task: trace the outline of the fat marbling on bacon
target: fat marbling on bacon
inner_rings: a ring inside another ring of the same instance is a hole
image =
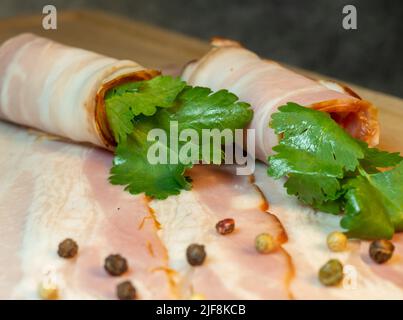
[[[212,41],[213,48],[200,60],[189,63],[183,72],[182,77],[191,85],[204,86],[209,87],[213,90],[226,89],[238,96],[240,100],[251,103],[254,113],[254,117],[248,128],[256,129],[256,158],[265,162],[274,146],[278,143],[278,139],[273,130],[268,127],[271,115],[276,111],[278,107],[288,102],[293,102],[322,111],[330,113],[335,120],[353,136],[367,142],[370,146],[377,145],[379,137],[379,126],[377,118],[377,109],[370,103],[361,99],[351,89],[329,81],[316,81],[294,72],[273,61],[263,59],[254,53],[244,48],[238,42],[217,38]]]
[[[5,151],[0,158],[2,177],[0,204],[0,240],[6,245],[0,255],[0,269],[8,280],[0,284],[0,298],[37,298],[37,286],[45,279],[51,278],[59,288],[60,298],[115,298],[115,287],[121,280],[132,280],[141,299],[189,298],[194,292],[202,294],[207,298],[290,298],[289,282],[292,277],[292,264],[288,255],[281,249],[271,256],[263,256],[255,252],[253,244],[257,232],[272,232],[281,245],[287,239],[280,222],[273,216],[265,212],[265,201],[246,176],[239,177],[212,167],[195,168],[190,175],[196,179],[194,189],[174,198],[151,202],[142,195],[132,196],[119,187],[109,184],[107,178],[113,154],[86,146],[56,141],[4,123],[0,123],[0,147]],[[104,111],[103,96],[109,88],[123,81],[141,80],[153,77],[158,72],[146,70],[133,61],[120,61],[80,49],[70,47],[30,34],[24,34],[6,41],[0,48],[0,118],[81,142],[86,142],[109,148],[112,142]],[[119,279],[108,276],[102,266],[106,256],[121,253],[128,260],[129,270]],[[199,241],[206,245],[208,256],[204,266],[192,269],[186,262],[185,249],[192,241]],[[77,257],[69,261],[57,257],[57,243],[68,237],[75,239],[80,247]],[[238,228],[233,234],[225,237],[216,233],[215,223],[228,215],[236,219]]]
[[[79,142],[88,142],[102,147],[111,148],[114,142],[106,117],[104,101],[104,96],[107,90],[115,85],[130,81],[147,80],[159,74],[156,70],[148,70],[137,63],[129,60],[119,60],[81,49],[67,46],[33,34],[25,33],[9,39],[0,46],[0,118],[12,122],[34,128]]]

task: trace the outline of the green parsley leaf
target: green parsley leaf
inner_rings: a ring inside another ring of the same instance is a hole
[[[338,179],[344,177],[344,170],[354,171],[359,163],[359,159],[363,158],[364,154],[360,145],[334,122],[327,113],[322,112],[302,107],[293,102],[279,108],[279,112],[273,114],[270,125],[277,134],[283,134],[279,144],[272,149],[278,153],[268,158],[269,164],[268,174],[276,178],[286,175],[290,176],[287,186],[288,193],[300,196],[301,200],[308,204],[321,203],[327,200],[335,200],[340,189]]]
[[[341,221],[341,226],[348,230],[347,235],[351,237],[355,237],[363,239],[382,238],[390,239],[394,233],[394,228],[387,214],[384,209],[382,199],[379,198],[379,195],[374,196],[377,192],[368,182],[365,178],[359,176],[353,179],[352,179],[344,186],[347,190],[345,196],[346,202],[345,211],[345,215]],[[371,200],[369,201],[368,196],[371,195]]]
[[[341,226],[349,230],[348,234],[353,237],[372,239],[373,238],[382,238],[389,239],[393,236],[394,232],[403,230],[403,161],[398,166],[389,171],[372,174],[367,174],[361,170],[362,175],[349,180],[344,186],[347,191],[345,196],[346,200],[346,204],[345,215],[341,222]]]
[[[147,133],[157,124],[152,117],[136,123],[132,133],[128,136],[126,141],[119,144],[115,151],[115,156],[109,181],[113,184],[126,185],[125,189],[131,193],[136,194],[144,192],[147,196],[154,197],[158,199],[164,199],[170,195],[174,195],[179,194],[182,189],[189,190],[191,185],[184,176],[186,168],[189,168],[193,165],[175,164],[150,164],[147,155],[152,142],[147,141]],[[168,145],[162,144],[160,147],[164,149],[168,155],[171,151]]]
[[[391,153],[373,148],[369,148],[367,144],[353,138],[344,131],[328,114],[300,106],[294,103],[290,103],[279,108],[279,112],[273,114],[270,125],[282,138],[277,146],[272,149],[278,153],[268,158],[269,165],[268,174],[275,178],[288,177],[285,185],[288,193],[296,196],[303,202],[325,212],[337,214],[343,211],[345,215],[341,221],[341,226],[348,230],[347,234],[352,237],[367,239],[392,238],[394,232],[403,230],[403,158],[397,153]],[[378,168],[395,167],[388,171],[380,172]]]
[[[186,83],[178,78],[174,78],[170,76],[159,76],[146,81],[142,81],[124,84],[110,90],[106,95],[105,100],[106,112],[110,126],[114,135],[116,142],[124,141],[126,137],[133,129],[133,121],[135,117],[141,114],[148,116],[154,115],[158,108],[169,108],[173,106],[173,103],[177,96],[185,87]]]
[[[192,160],[205,160],[202,153],[202,141],[179,141],[176,149],[171,145],[169,139],[171,131],[171,122],[176,121],[179,133],[186,129],[194,129],[201,140],[201,133],[203,129],[227,129],[231,131],[245,127],[252,118],[253,114],[248,103],[239,102],[237,97],[224,89],[214,93],[208,88],[186,86],[177,96],[172,103],[172,107],[158,108],[157,112],[151,116],[140,115],[133,120],[133,127],[125,140],[120,141],[115,151],[114,165],[111,170],[110,183],[124,185],[126,190],[133,194],[144,192],[149,196],[162,200],[170,195],[176,195],[183,189],[188,190],[191,186],[190,181],[185,176],[185,171],[193,166],[193,162],[185,162],[188,158],[179,150],[186,145],[198,147],[197,158]],[[158,142],[162,152],[167,155],[168,164],[151,164],[147,155],[154,142],[146,141],[149,131],[155,128],[163,129],[167,138],[166,142]],[[209,159],[214,153],[219,154],[218,162],[212,161],[220,164],[222,154],[221,147],[221,139],[217,148],[212,147],[209,151]],[[172,160],[171,155],[176,156],[179,161],[175,165]]]
[[[361,165],[367,172],[372,173],[378,172],[377,168],[384,168],[391,167],[395,166],[401,162],[402,158],[398,152],[390,153],[386,151],[382,151],[376,148],[369,148],[365,142],[360,141],[356,140],[362,147],[363,151],[365,155],[361,162]]]
[[[178,121],[179,125],[179,130],[189,129],[195,129],[200,135],[203,129],[217,129],[221,130],[228,129],[233,130],[237,128],[242,128],[250,122],[253,116],[253,112],[250,108],[250,105],[244,102],[238,102],[238,97],[226,90],[220,90],[213,93],[209,88],[199,87],[191,87],[187,86],[178,96],[174,108],[167,110],[171,121]]]

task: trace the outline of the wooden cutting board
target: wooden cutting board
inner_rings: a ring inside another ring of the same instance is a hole
[[[194,38],[123,18],[96,11],[70,11],[58,13],[58,30],[43,30],[42,25],[42,16],[24,16],[11,18],[0,21],[0,42],[21,32],[32,32],[50,38],[68,45],[75,46],[94,51],[118,58],[132,59],[148,67],[153,68],[179,67],[191,60],[198,58],[208,51],[209,47],[208,43]],[[364,98],[376,104],[380,110],[381,134],[381,147],[393,151],[403,151],[403,100],[392,96],[357,86],[351,85],[354,90]],[[312,72],[298,69],[299,71],[307,75],[319,78],[329,78]]]

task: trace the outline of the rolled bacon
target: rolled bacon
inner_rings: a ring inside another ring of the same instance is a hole
[[[272,152],[272,148],[278,143],[278,139],[273,130],[268,127],[271,115],[276,111],[278,107],[288,102],[292,102],[329,113],[342,127],[354,137],[363,140],[372,146],[378,144],[379,134],[379,126],[377,116],[377,109],[370,103],[362,99],[350,89],[333,82],[325,81],[317,81],[294,72],[273,61],[263,59],[254,53],[244,48],[238,43],[230,40],[220,39],[214,39],[212,43],[213,47],[203,58],[187,65],[181,77],[191,85],[204,86],[209,87],[213,90],[226,89],[237,95],[239,99],[250,103],[254,111],[254,117],[248,128],[256,129],[256,158],[265,161]]]
[[[119,60],[81,49],[63,45],[50,40],[29,33],[16,36],[3,43],[0,47],[0,119],[31,127],[80,142],[86,142],[110,149],[114,144],[114,140],[107,122],[104,103],[104,95],[109,88],[125,82],[150,79],[160,72],[146,69],[137,63],[129,60]]]

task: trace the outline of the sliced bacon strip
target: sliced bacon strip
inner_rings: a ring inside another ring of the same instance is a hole
[[[49,277],[59,286],[61,299],[112,299],[116,298],[116,285],[123,280],[131,280],[137,289],[139,299],[169,299],[178,297],[175,283],[168,267],[168,257],[165,247],[158,236],[158,228],[149,209],[147,199],[140,195],[135,197],[117,186],[110,185],[107,179],[113,155],[103,150],[48,139],[5,123],[0,123],[0,147],[3,151],[0,160],[2,175],[0,187],[0,239],[1,243],[0,262],[1,279],[0,286],[0,298],[38,298],[38,285]],[[108,255],[118,253],[128,259],[129,271],[120,277],[109,276],[103,268],[104,260]],[[66,238],[72,238],[79,244],[79,254],[71,260],[60,258],[57,254],[58,243]]]
[[[397,248],[395,255],[386,265],[375,265],[368,256],[368,242],[350,240],[347,250],[339,253],[331,252],[326,246],[326,236],[333,231],[340,231],[340,216],[315,211],[311,208],[303,205],[294,197],[287,195],[286,190],[282,187],[284,180],[275,180],[267,176],[266,168],[262,163],[258,163],[255,172],[255,182],[264,193],[270,203],[270,211],[278,217],[287,232],[288,240],[283,246],[291,256],[295,269],[295,276],[292,280],[290,287],[296,299],[403,299],[403,288],[401,280],[402,274],[402,237],[398,234],[393,240]],[[334,258],[338,259],[344,264],[345,278],[342,284],[337,287],[325,287],[318,281],[318,271],[328,260]]]
[[[396,233],[391,241],[394,244],[395,248],[392,258],[384,264],[377,264],[373,261],[371,259],[368,254],[370,242],[362,242],[360,250],[360,255],[363,262],[370,267],[372,271],[380,277],[387,281],[389,281],[394,285],[399,286],[403,292],[403,233]]]
[[[278,107],[288,102],[295,102],[305,106],[314,108],[331,114],[335,120],[353,136],[367,142],[371,145],[377,145],[379,136],[379,128],[376,108],[368,102],[361,99],[349,89],[339,85],[310,79],[285,68],[276,62],[262,59],[252,52],[233,41],[222,39],[215,39],[212,44],[214,48],[198,61],[188,64],[181,76],[192,85],[207,86],[213,90],[226,89],[234,93],[242,100],[250,103],[254,110],[254,117],[249,127],[256,130],[256,157],[262,161],[266,161],[267,156],[272,153],[272,147],[278,143],[278,138],[268,126],[271,115],[276,111]]]
[[[63,45],[50,40],[30,34],[22,34],[6,41],[0,47],[0,119],[31,127],[79,142],[88,142],[106,148],[113,148],[114,141],[107,122],[103,98],[107,90],[116,85],[130,81],[147,80],[160,73],[153,70],[147,70],[135,62],[127,60],[118,60],[88,51]]]
[[[276,251],[270,254],[259,254],[254,248],[254,240],[257,235],[264,232],[269,233],[282,245],[287,241],[287,236],[281,224],[276,217],[267,212],[267,203],[260,193],[251,183],[248,177],[235,175],[232,166],[228,168],[200,165],[195,167],[189,172],[193,182],[192,191],[182,192],[179,196],[171,197],[163,201],[153,201],[151,204],[161,225],[161,237],[166,245],[170,256],[170,266],[177,271],[181,280],[182,293],[185,298],[189,298],[192,293],[202,294],[208,299],[287,299],[293,297],[288,287],[293,275],[293,266],[287,252],[281,247]],[[203,266],[191,267],[186,260],[186,247],[193,243],[197,243],[205,245],[207,256]],[[234,218],[236,227],[234,232],[225,236],[218,234],[215,228],[216,222],[226,218]]]

